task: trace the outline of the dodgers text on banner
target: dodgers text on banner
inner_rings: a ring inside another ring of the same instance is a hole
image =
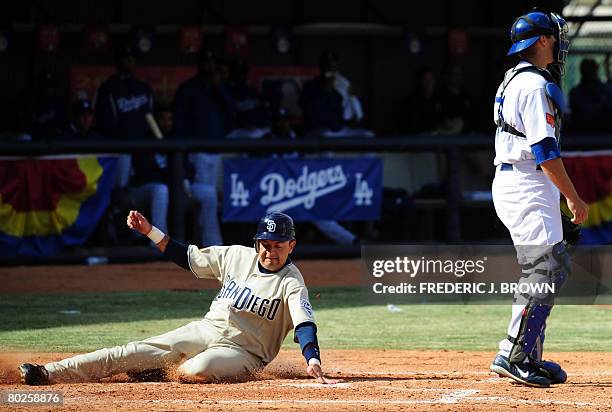
[[[224,193],[223,216],[225,221],[255,221],[267,212],[278,211],[289,214],[297,221],[332,220],[374,220],[380,218],[382,183],[382,163],[379,158],[359,158],[289,159],[276,158],[258,159],[233,158],[224,160]]]

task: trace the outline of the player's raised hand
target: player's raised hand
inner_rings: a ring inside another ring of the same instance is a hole
[[[338,380],[330,379],[325,377],[322,371],[322,369],[320,365],[314,364],[313,365],[309,365],[307,368],[307,373],[314,378],[315,378],[318,383],[325,384],[335,384],[341,382]]]
[[[152,227],[151,223],[140,213],[137,211],[131,210],[127,217],[127,226],[132,229],[137,231],[145,236],[151,231]]]

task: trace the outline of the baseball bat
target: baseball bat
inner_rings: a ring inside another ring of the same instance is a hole
[[[145,118],[149,127],[151,130],[154,136],[158,139],[163,139],[163,135],[153,115],[150,112],[145,114]]]

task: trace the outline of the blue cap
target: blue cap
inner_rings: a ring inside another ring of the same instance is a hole
[[[507,54],[512,55],[525,50],[532,46],[538,40],[541,35],[555,35],[555,28],[550,16],[548,14],[541,12],[531,12],[516,19],[512,26],[510,34],[511,40],[513,43]]]

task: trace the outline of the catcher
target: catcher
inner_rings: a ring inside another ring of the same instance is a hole
[[[521,266],[520,283],[536,285],[549,284],[560,290],[571,273],[572,265],[567,243],[576,240],[570,238],[571,225],[583,223],[588,217],[588,206],[577,192],[564,167],[560,152],[561,119],[565,109],[563,93],[557,84],[564,71],[565,60],[569,49],[568,26],[564,19],[556,13],[533,11],[517,18],[511,29],[512,45],[507,55],[517,56],[520,62],[507,72],[495,96],[494,117],[497,127],[495,138],[495,177],[492,184],[493,201],[497,215],[508,230],[516,249],[518,262]],[[490,367],[491,371],[525,385],[535,387],[545,387],[566,382],[567,374],[557,362],[542,360],[547,320],[554,306],[555,294],[533,291],[526,293],[515,293],[506,337],[499,343],[499,350]],[[564,195],[572,218],[570,223],[560,212],[560,194]]]
[[[162,374],[170,368],[177,368],[179,379],[185,381],[200,381],[223,380],[239,378],[262,369],[275,358],[286,335],[293,329],[307,363],[307,373],[321,383],[332,384],[337,382],[325,377],[322,371],[315,323],[305,284],[301,274],[289,257],[296,244],[293,220],[286,214],[275,212],[267,214],[259,222],[254,241],[254,249],[242,246],[216,246],[200,249],[194,245],[186,246],[170,238],[154,226],[139,212],[131,210],[126,220],[129,227],[149,237],[167,257],[199,278],[215,278],[222,286],[205,317],[162,335],[120,346],[100,350],[44,365],[23,364],[19,367],[24,383],[31,385],[43,385],[62,382],[89,382],[122,373],[138,378]]]

